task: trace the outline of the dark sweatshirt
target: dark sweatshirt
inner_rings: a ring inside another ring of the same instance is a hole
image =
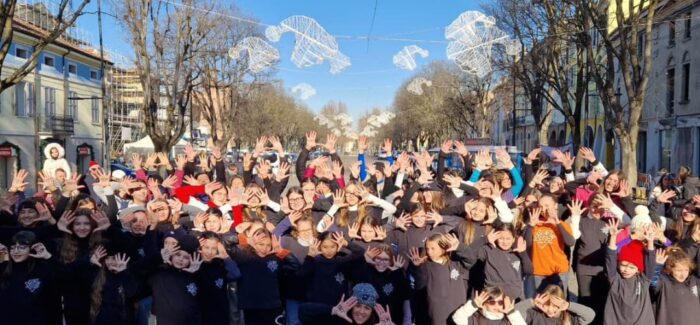
[[[351,250],[351,254],[341,256],[337,255],[329,260],[321,255],[313,257],[307,256],[298,274],[308,279],[307,302],[324,304],[334,306],[340,299],[342,295],[348,293],[349,286],[347,278],[351,267],[363,258],[364,251],[352,243],[349,247]]]
[[[481,237],[476,239],[474,243],[467,248],[470,257],[467,261],[471,264],[475,264],[477,260],[485,262],[484,268],[485,282],[486,286],[495,286],[501,288],[507,296],[514,300],[518,298],[522,299],[524,295],[522,278],[524,274],[532,274],[533,268],[532,264],[527,252],[516,253],[511,251],[505,251],[490,245],[485,237]]]
[[[213,325],[218,324],[228,324],[230,316],[227,286],[228,283],[237,279],[240,277],[240,272],[236,264],[230,259],[223,260],[219,259],[215,259],[210,262],[203,263],[196,275],[198,287],[200,293],[199,297],[202,310],[203,324],[209,324]]]
[[[23,263],[12,263],[10,274],[5,274],[10,262],[5,262],[0,264],[0,309],[3,324],[25,324],[29,325],[60,324],[52,321],[57,319],[56,315],[50,315],[50,310],[60,310],[60,301],[54,298],[58,294],[55,273],[56,267],[48,262],[31,258]],[[58,308],[49,308],[50,304],[59,304]]]
[[[101,291],[101,302],[99,312],[92,324],[97,325],[105,325],[136,324],[135,301],[134,299],[140,291],[138,282],[127,269],[119,273],[114,273],[109,271],[105,271],[105,281]],[[96,273],[101,271],[95,265],[91,266]]]
[[[698,295],[700,280],[693,274],[689,275],[685,282],[679,282],[667,274],[659,274],[658,278],[652,282],[652,289],[653,293],[656,298],[656,325],[663,325],[686,324],[697,324],[700,320],[700,299]],[[662,268],[662,265],[657,265],[658,269]]]
[[[409,269],[415,280],[415,289],[418,290],[426,289],[427,293],[428,307],[428,314],[433,325],[443,325],[449,323],[451,315],[453,312],[467,301],[468,286],[467,282],[468,271],[462,262],[458,261],[450,260],[445,265],[430,261],[424,263],[418,267],[413,267],[413,263]]]
[[[609,325],[655,325],[654,312],[651,303],[649,290],[651,282],[650,278],[654,275],[654,268],[650,266],[655,265],[655,255],[653,251],[645,250],[645,263],[648,267],[645,268],[646,274],[639,274],[627,279],[623,279],[618,272],[617,267],[617,249],[606,248],[606,275],[610,284],[610,288],[607,299],[604,312],[604,324]]]
[[[607,224],[604,220],[582,217],[579,224],[581,235],[577,242],[576,251],[576,272],[581,275],[594,276],[604,271],[605,259],[605,251],[607,246],[608,232]]]
[[[408,280],[402,268],[394,271],[388,270],[381,272],[377,271],[375,267],[366,263],[362,263],[358,268],[358,277],[353,279],[355,283],[371,283],[379,295],[377,302],[383,306],[389,306],[393,322],[399,324],[404,320],[404,312],[403,308],[404,302],[409,300],[409,289]]]
[[[249,309],[272,309],[281,307],[282,305],[279,282],[284,273],[294,272],[299,268],[299,263],[294,256],[290,254],[284,257],[273,254],[261,257],[247,249],[242,249],[236,247],[229,253],[237,264],[241,273],[241,277],[238,282],[238,290],[239,308],[244,310]]]
[[[197,284],[197,280],[195,275],[175,268],[171,266],[162,266],[150,279],[150,284],[153,294],[153,303],[152,312],[155,316],[159,325],[192,325],[202,324],[202,309],[200,303],[200,297],[201,293]]]

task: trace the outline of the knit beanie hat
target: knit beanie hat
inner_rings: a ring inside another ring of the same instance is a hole
[[[644,261],[644,256],[645,246],[643,242],[636,240],[632,240],[629,244],[622,247],[619,252],[618,257],[618,263],[624,261],[630,263],[634,265],[638,268],[640,273],[643,273],[645,268]]]
[[[644,227],[644,226],[651,225],[652,221],[649,214],[649,209],[645,206],[639,205],[635,207],[635,215],[630,224],[630,230],[634,232],[635,231]]]
[[[35,244],[37,240],[36,236],[33,232],[29,231],[18,231],[12,238],[12,242],[18,244],[22,245],[31,246]]]
[[[180,248],[180,250],[187,252],[191,255],[193,255],[199,249],[200,245],[199,241],[193,236],[189,235],[185,235],[176,239],[178,239],[178,244]]]
[[[353,287],[353,296],[357,299],[357,303],[360,304],[369,306],[374,307],[378,298],[378,293],[372,285],[368,283],[359,283]]]

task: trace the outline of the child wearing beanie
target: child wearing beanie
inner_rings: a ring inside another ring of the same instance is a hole
[[[618,227],[620,222],[616,219],[612,219],[609,223],[609,243],[606,252],[606,275],[610,284],[610,288],[605,306],[604,319],[604,324],[626,324],[651,325],[655,324],[649,289],[654,272],[653,266],[655,261],[653,232],[647,232],[648,236],[644,237],[645,244],[638,240],[633,241],[621,249],[619,255],[617,251],[616,237],[620,231]]]

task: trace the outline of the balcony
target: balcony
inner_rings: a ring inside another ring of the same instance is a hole
[[[74,121],[73,117],[66,115],[54,115],[46,119],[48,131],[52,132],[55,135],[74,135]]]

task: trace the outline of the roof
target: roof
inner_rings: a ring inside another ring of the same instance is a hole
[[[15,32],[22,33],[34,38],[38,39],[46,37],[50,34],[50,32],[39,27],[19,19],[13,19],[13,27]],[[99,50],[91,49],[94,51],[89,51],[69,41],[61,35],[50,44],[62,47],[69,50],[99,61],[100,57]],[[113,64],[105,55],[105,64],[111,65]]]

